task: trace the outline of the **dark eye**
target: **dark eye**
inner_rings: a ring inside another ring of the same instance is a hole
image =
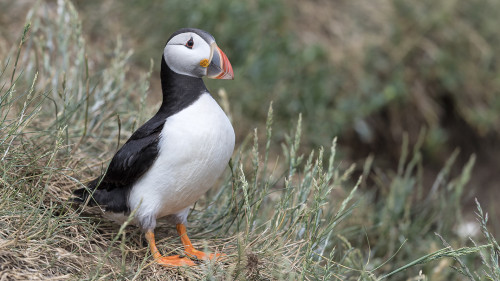
[[[190,40],[186,42],[185,46],[191,49],[193,48],[194,44],[193,38],[190,39]]]

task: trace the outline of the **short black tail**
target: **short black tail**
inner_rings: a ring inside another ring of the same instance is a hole
[[[73,192],[74,197],[71,198],[72,201],[79,204],[85,203],[91,194],[95,193],[98,184],[102,177],[98,177],[87,184],[87,187],[81,188],[74,191]],[[97,203],[93,197],[92,197],[88,204],[89,206],[93,206],[97,205]]]
[[[88,184],[87,187],[78,189],[73,192],[74,196],[72,201],[79,204],[82,204],[88,201],[88,206],[94,206],[98,205],[106,209],[106,211],[119,212],[129,212],[128,202],[127,201],[130,188],[129,186],[117,186],[102,182],[102,176],[95,179]]]

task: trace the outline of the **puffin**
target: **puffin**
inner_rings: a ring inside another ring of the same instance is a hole
[[[132,223],[138,225],[144,233],[154,260],[160,265],[173,267],[196,265],[198,260],[217,259],[222,254],[208,254],[194,248],[186,232],[187,217],[191,206],[209,189],[214,185],[225,169],[233,153],[235,142],[235,134],[231,122],[207,89],[202,78],[206,77],[216,79],[234,79],[233,69],[226,55],[218,46],[213,36],[205,31],[193,28],[182,28],[172,34],[165,45],[161,60],[161,85],[163,96],[162,104],[155,115],[133,133],[127,141],[116,153],[104,173],[100,176],[88,183],[86,187],[74,191],[75,200],[81,204],[96,205],[100,206],[105,216],[118,223],[123,223],[133,211],[134,215]],[[162,256],[156,246],[154,232],[158,219],[165,217],[171,222],[175,223],[178,234],[184,247],[185,255]]]

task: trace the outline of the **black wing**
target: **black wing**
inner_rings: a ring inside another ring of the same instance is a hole
[[[120,212],[129,210],[126,202],[129,191],[134,182],[138,179],[149,169],[156,159],[158,154],[159,148],[158,146],[160,134],[166,119],[161,114],[157,114],[137,130],[118,151],[114,156],[109,165],[107,170],[104,174],[90,182],[86,188],[82,188],[74,191],[75,198],[74,201],[79,202],[85,202],[91,193],[94,200],[90,200],[90,205],[96,204],[107,206],[108,210]]]
[[[159,150],[158,145],[161,131],[165,122],[165,118],[161,118],[161,116],[156,115],[137,130],[133,134],[114,156],[109,165],[107,170],[102,179],[98,189],[112,189],[116,188],[127,187],[133,184],[138,179],[149,169],[156,159]]]

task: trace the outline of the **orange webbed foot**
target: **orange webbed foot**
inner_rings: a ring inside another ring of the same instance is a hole
[[[193,266],[197,265],[195,262],[188,258],[184,257],[180,257],[179,255],[174,255],[176,256],[162,256],[155,258],[155,261],[160,265],[168,267],[189,266]]]
[[[209,254],[202,251],[197,250],[193,248],[186,248],[185,251],[186,255],[192,257],[194,256],[195,257],[200,260],[219,260],[223,259],[226,255],[221,253],[211,253]]]
[[[182,257],[178,255],[170,256],[162,256],[159,252],[156,246],[155,241],[154,234],[152,230],[148,230],[146,233],[146,238],[148,241],[152,255],[157,263],[163,266],[171,267],[186,266],[194,266],[199,264],[189,258],[193,258],[199,260],[219,260],[223,259],[227,255],[220,253],[213,253],[209,254],[195,249],[191,243],[187,235],[185,226],[182,224],[178,224],[177,229],[185,249],[185,253],[187,257]]]
[[[156,262],[160,265],[168,267],[189,266],[195,266],[196,264],[195,262],[188,258],[184,257],[180,257],[179,255],[169,256],[162,256],[159,252],[156,246],[153,230],[150,230],[146,232],[146,238],[148,241],[150,248],[152,254]]]
[[[177,230],[183,244],[185,248],[185,252],[187,256],[191,257],[195,257],[199,260],[218,260],[224,257],[225,255],[221,253],[209,254],[206,253],[195,249],[194,248],[187,234],[185,225],[183,224],[177,224]]]

